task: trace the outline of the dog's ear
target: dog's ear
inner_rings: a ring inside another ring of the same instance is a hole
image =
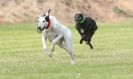
[[[49,21],[49,17],[50,9],[49,9],[46,17],[45,18],[46,21]]]
[[[46,21],[49,21],[49,16],[48,14],[45,18]]]
[[[78,22],[79,13],[78,13],[77,14],[76,13],[74,17],[76,22],[77,20]]]
[[[76,19],[78,14],[75,14],[74,18]]]
[[[45,12],[43,15],[42,13],[42,16],[46,16]]]
[[[76,22],[76,13],[74,17],[74,18]]]
[[[48,11],[48,16],[50,12],[50,8]]]

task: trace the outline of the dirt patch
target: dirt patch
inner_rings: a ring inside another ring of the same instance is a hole
[[[132,17],[133,11],[133,4],[132,6],[133,0],[0,0],[0,9],[1,7],[0,16],[0,23],[12,23],[29,22],[34,22],[36,21],[39,14],[45,12],[50,8],[51,10],[51,14],[58,18],[61,22],[74,22],[74,17],[75,13],[80,12],[84,13],[87,16],[89,16],[97,20],[98,21],[119,21],[124,18],[124,19],[128,19],[128,18]],[[124,11],[126,13],[122,15],[121,15],[120,11]],[[125,15],[129,15],[130,16],[125,16]]]

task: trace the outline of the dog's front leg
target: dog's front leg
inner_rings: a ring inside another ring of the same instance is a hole
[[[62,35],[62,34],[58,35],[52,42],[51,48],[51,52],[53,52],[56,44],[58,43],[63,36]]]
[[[84,43],[83,42],[84,39],[85,41],[85,35],[82,35],[82,38],[80,40],[80,44]]]
[[[46,36],[47,32],[45,29],[42,33],[42,42],[44,51],[48,53],[49,57],[52,57],[51,51],[48,49],[46,44],[47,38]]]

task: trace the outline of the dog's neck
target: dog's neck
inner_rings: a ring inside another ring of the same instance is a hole
[[[47,27],[44,29],[46,29],[50,28],[51,22],[49,19]]]
[[[82,24],[85,20],[85,17],[83,15],[83,19],[79,22]]]

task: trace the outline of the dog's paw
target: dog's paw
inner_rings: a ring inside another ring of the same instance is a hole
[[[77,63],[76,62],[75,60],[71,60],[71,64],[73,65]]]
[[[51,50],[47,49],[45,49],[45,51],[49,57],[52,57],[52,53]]]
[[[80,40],[80,44],[84,43],[82,42],[84,41]]]
[[[90,46],[91,49],[93,49],[93,46]]]
[[[51,58],[53,55],[50,53],[47,55]]]
[[[51,52],[55,51],[54,50],[54,48],[51,48]]]
[[[49,49],[45,49],[45,52],[50,53],[51,51]]]

